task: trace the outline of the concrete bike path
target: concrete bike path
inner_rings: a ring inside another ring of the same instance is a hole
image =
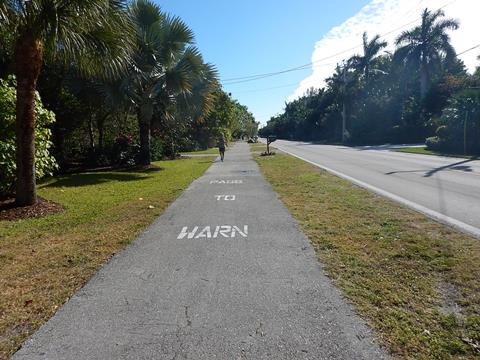
[[[225,162],[216,161],[204,175],[198,179],[136,240],[107,264],[79,291],[14,355],[12,359],[233,359],[378,359],[387,357],[375,342],[367,326],[354,313],[325,275],[308,240],[299,229],[295,221],[262,176],[250,155],[247,144],[236,144],[226,155]]]

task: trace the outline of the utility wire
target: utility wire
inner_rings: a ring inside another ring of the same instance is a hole
[[[284,88],[296,85],[298,85],[298,82],[297,82],[289,84],[283,85],[267,88],[253,90],[245,91],[235,92],[236,94],[245,93],[250,93],[267,91],[277,89]],[[480,44],[478,44],[474,46],[457,54],[457,56],[462,55],[473,50],[477,48],[480,48]],[[470,89],[480,89],[480,87],[470,87]]]
[[[310,70],[310,65],[311,67],[312,63],[309,63],[309,64],[302,66],[277,72],[264,74],[257,75],[241,80],[229,82],[223,82],[224,85],[231,85],[236,84],[253,81],[278,75],[295,71],[306,70]],[[329,63],[325,64],[320,64],[317,66],[328,66],[336,64],[334,63]],[[335,56],[337,55],[331,55],[333,56],[331,57]],[[321,59],[323,60],[327,59],[325,58],[326,59]]]
[[[478,44],[472,47],[457,54],[457,56],[464,54],[475,49],[480,47],[480,44]]]
[[[292,68],[275,72],[266,73],[233,78],[226,79],[221,82],[225,85],[232,85],[241,83],[254,81],[295,71],[303,70],[308,69],[313,65],[320,62],[330,59],[351,51],[363,46],[363,43],[334,54],[328,56],[306,64]],[[397,31],[418,21],[418,18],[414,20],[407,23],[388,32],[381,35],[380,38],[387,36]],[[441,10],[446,7],[449,6],[458,1],[459,0],[454,0],[435,10],[436,11]],[[328,64],[323,64],[318,66],[324,66]]]
[[[298,82],[293,83],[284,85],[283,85],[267,88],[257,89],[253,90],[241,91],[235,91],[235,94],[251,93],[258,92],[268,91],[278,89],[285,88],[298,85]]]

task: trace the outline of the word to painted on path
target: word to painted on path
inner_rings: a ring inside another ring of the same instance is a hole
[[[210,181],[210,184],[242,184],[243,182],[243,180],[214,180]]]
[[[202,228],[198,226],[193,227],[190,231],[188,226],[183,227],[177,239],[182,239],[186,238],[190,239],[209,238],[215,238],[219,237],[230,238],[235,238],[237,235],[244,238],[248,237],[248,225],[244,225],[243,227],[227,225],[220,226],[206,226]]]
[[[236,197],[235,195],[215,195],[216,200],[218,201],[222,200],[227,201],[233,201],[237,198]]]

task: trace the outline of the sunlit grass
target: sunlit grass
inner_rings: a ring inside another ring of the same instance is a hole
[[[0,221],[0,358],[5,359],[14,352],[21,342],[44,322],[112,256],[132,240],[163,211],[193,180],[201,175],[214,159],[210,157],[197,157],[192,159],[155,162],[162,170],[147,172],[92,172],[52,178],[39,186],[39,195],[63,205],[66,211],[50,216],[12,222]]]
[[[255,157],[262,171],[284,203],[298,221],[316,249],[319,258],[325,266],[325,270],[347,298],[356,305],[359,314],[371,323],[379,338],[397,358],[412,359],[480,359],[480,349],[474,347],[480,344],[480,241],[437,223],[422,215],[369,192],[307,163],[285,154],[278,153],[273,157]]]
[[[180,153],[183,155],[194,155],[211,154],[218,154],[219,152],[218,148],[209,148],[209,149],[197,151],[188,152],[184,152]]]
[[[409,153],[427,155],[445,156],[450,157],[471,158],[471,156],[464,155],[458,154],[451,154],[435,151],[429,150],[425,147],[407,147],[394,150],[398,152]]]

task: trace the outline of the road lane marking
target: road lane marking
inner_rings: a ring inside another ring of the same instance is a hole
[[[232,201],[236,200],[236,195],[217,195],[213,196],[215,197],[217,201],[223,200],[226,201]]]
[[[248,236],[248,225],[239,226],[225,225],[218,226],[205,226],[198,232],[200,228],[199,226],[194,226],[190,231],[188,226],[184,226],[177,237],[178,241],[185,238],[189,239],[210,238],[215,238],[219,237],[228,238],[233,238],[237,237],[237,233],[240,237],[247,238]]]
[[[212,180],[211,179],[210,184],[242,184],[243,182],[243,180]]]

